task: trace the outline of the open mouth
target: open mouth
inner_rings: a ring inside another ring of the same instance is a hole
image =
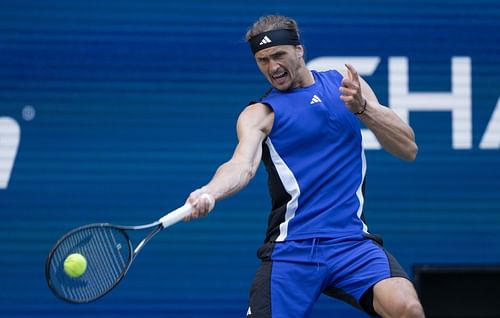
[[[288,73],[286,71],[282,71],[277,73],[276,73],[272,75],[272,78],[276,80],[278,80],[284,78]]]
[[[286,82],[287,78],[288,72],[284,71],[281,71],[274,73],[271,77],[276,84],[278,85],[282,85]]]

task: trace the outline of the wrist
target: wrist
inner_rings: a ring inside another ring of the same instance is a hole
[[[201,193],[201,195],[203,195],[211,197],[211,199],[215,200],[215,195],[213,191],[206,186],[204,186],[199,189]]]
[[[367,105],[367,101],[368,100],[364,99],[364,103],[361,110],[357,112],[354,112],[355,115],[361,115],[366,111]]]

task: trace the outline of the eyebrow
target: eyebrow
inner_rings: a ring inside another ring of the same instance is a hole
[[[266,59],[273,58],[277,58],[282,56],[288,53],[284,50],[279,50],[281,51],[277,51],[269,55],[262,57],[258,57],[256,58],[260,61],[268,60]]]

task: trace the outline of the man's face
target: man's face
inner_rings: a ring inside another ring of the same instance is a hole
[[[291,45],[280,45],[258,51],[255,55],[256,62],[260,70],[271,84],[272,86],[281,91],[285,91],[300,86],[302,80],[300,71],[304,64],[302,57],[303,55],[303,47],[300,45],[295,46]]]

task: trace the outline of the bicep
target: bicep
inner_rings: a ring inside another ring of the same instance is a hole
[[[248,107],[239,115],[237,126],[238,144],[231,160],[240,163],[249,164],[254,172],[256,170],[260,161],[262,153],[262,143],[270,132],[274,118],[274,114],[268,107],[262,104],[255,104]]]

